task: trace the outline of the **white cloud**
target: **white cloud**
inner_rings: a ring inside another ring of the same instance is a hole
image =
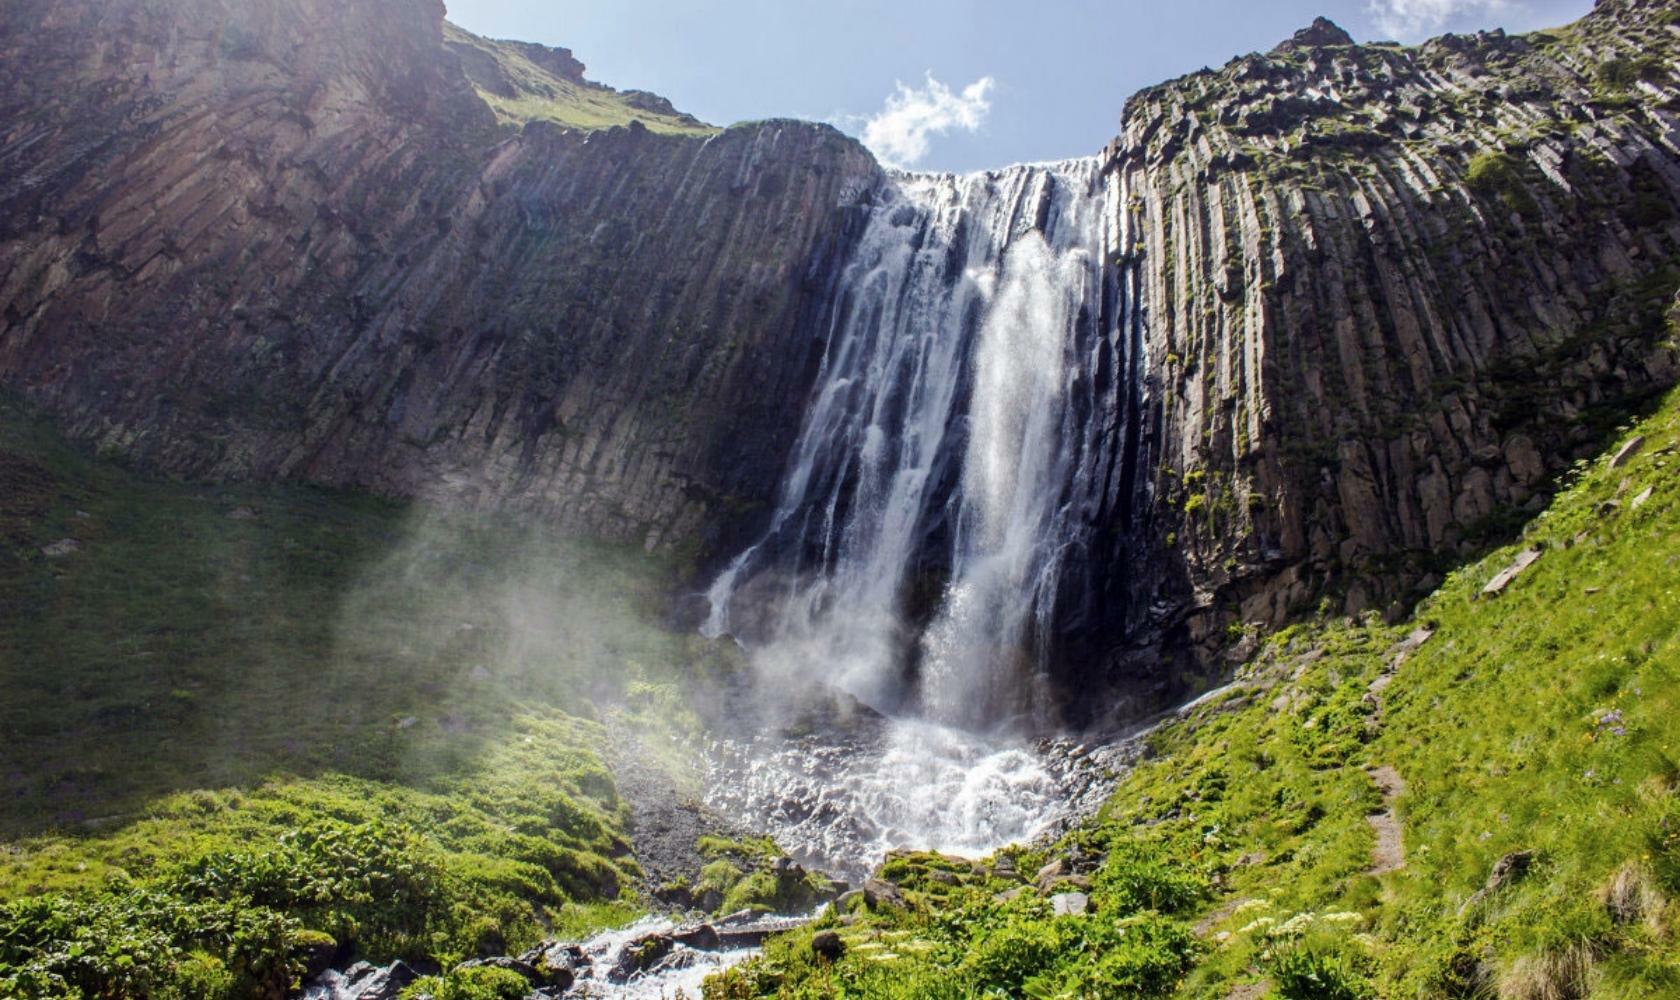
[[[1521,0],[1369,0],[1368,7],[1382,31],[1402,40],[1415,40],[1439,30],[1458,17],[1493,13],[1506,10],[1518,4]]]
[[[888,96],[882,109],[865,120],[862,131],[862,142],[885,162],[895,166],[912,167],[929,153],[930,137],[959,129],[972,132],[982,127],[991,109],[988,94],[996,83],[991,76],[984,76],[956,93],[928,72],[925,87],[911,88],[900,82],[895,83],[895,92]]]

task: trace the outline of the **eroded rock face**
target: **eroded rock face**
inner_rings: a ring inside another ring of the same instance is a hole
[[[1329,598],[1332,609],[1399,609],[1430,583],[1431,565],[1451,562],[1520,524],[1572,461],[1599,452],[1611,427],[1676,380],[1675,347],[1663,315],[1680,283],[1680,33],[1667,3],[1605,2],[1567,35],[1446,37],[1415,49],[1358,45],[1320,25],[1276,50],[1142,92],[1127,105],[1123,135],[1108,151],[1118,225],[1112,259],[1142,287],[1152,374],[1142,405],[1150,418],[1136,458],[1145,499],[1111,561],[1127,579],[1128,598],[1111,602],[1106,636],[1177,634],[1209,669],[1238,622],[1275,626]],[[1106,655],[1118,687],[1155,668],[1149,657],[1111,650]]]
[[[0,384],[49,410],[69,432],[169,471],[204,477],[295,477],[447,502],[533,512],[576,530],[676,552],[731,553],[774,495],[835,308],[833,287],[882,175],[862,147],[826,126],[774,121],[698,136],[502,125],[480,95],[506,91],[496,53],[515,50],[563,92],[583,71],[565,50],[465,45],[434,0],[19,0],[0,8]],[[1096,545],[1074,568],[1056,674],[1071,706],[1146,713],[1222,667],[1241,623],[1274,626],[1311,607],[1401,609],[1449,563],[1519,523],[1572,462],[1601,448],[1606,431],[1680,376],[1664,317],[1680,281],[1680,26],[1657,0],[1607,0],[1567,35],[1445,37],[1415,49],[1355,44],[1331,23],[1315,24],[1276,49],[1145,91],[1128,102],[1121,136],[1105,153],[1113,226],[1107,303],[1142,304],[1117,323],[1142,346],[1146,374],[1092,435],[1107,443]],[[627,106],[670,115],[661,98],[630,94]],[[1081,378],[1130,379],[1110,362]]]
[[[534,511],[581,531],[658,546],[693,546],[772,493],[822,345],[812,317],[880,171],[863,149],[827,126],[772,121],[705,138],[654,135],[635,126],[585,134],[544,123],[500,128],[442,37],[443,5],[423,0],[344,4],[297,0],[26,0],[0,13],[0,382],[51,410],[69,431],[173,472],[210,477],[298,477],[462,504]]]

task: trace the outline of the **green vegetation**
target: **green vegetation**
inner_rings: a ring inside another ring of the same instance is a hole
[[[700,855],[708,860],[699,873],[699,880],[688,890],[698,908],[725,914],[748,910],[784,913],[804,912],[837,894],[839,888],[824,875],[789,866],[782,851],[770,838],[760,837],[735,840],[714,836],[701,836],[696,845]]]
[[[1618,58],[1607,61],[1598,67],[1597,76],[1600,85],[1613,90],[1626,90],[1639,81],[1660,81],[1666,79],[1667,71],[1663,60],[1653,55],[1646,55],[1634,58]]]
[[[447,975],[426,977],[418,980],[405,989],[402,994],[403,1000],[418,1000],[423,997],[432,1000],[524,1000],[531,992],[530,983],[519,973],[503,969],[488,967],[477,967],[455,971]]]
[[[637,911],[625,828],[628,812],[602,759],[609,722],[681,733],[693,723],[672,692],[672,667],[703,676],[721,665],[708,647],[654,625],[670,567],[633,551],[579,544],[489,518],[426,515],[375,499],[306,488],[211,487],[150,479],[80,453],[0,401],[0,746],[0,996],[247,997],[284,988],[321,952],[453,961],[623,922]]]
[[[1228,689],[1155,732],[1148,760],[1126,775],[1100,816],[1052,846],[977,865],[923,855],[894,859],[880,874],[900,886],[905,906],[865,907],[838,931],[848,948],[833,965],[811,954],[810,931],[773,942],[763,957],[708,983],[708,997],[1228,996],[1235,987],[1280,998],[1459,997],[1643,997],[1680,995],[1680,727],[1680,393],[1621,439],[1643,436],[1644,446],[1618,469],[1604,459],[1579,465],[1573,482],[1517,543],[1453,573],[1408,623],[1322,619],[1273,636]],[[1482,588],[1525,547],[1544,552],[1501,593],[1483,597]],[[1073,888],[1089,895],[1090,914],[1055,916],[1047,897]],[[1084,874],[1031,878],[1041,864],[1090,859]]]
[[[482,38],[445,23],[445,40],[461,54],[476,91],[503,122],[515,124],[544,120],[574,129],[597,130],[639,122],[651,131],[664,134],[707,136],[722,130],[677,112],[655,97],[635,92],[621,92],[606,86],[559,75],[531,60],[528,46]]]
[[[1506,152],[1484,151],[1471,158],[1465,180],[1472,191],[1483,198],[1499,198],[1510,212],[1525,215],[1532,214],[1538,210],[1538,205],[1522,181],[1520,160]]]

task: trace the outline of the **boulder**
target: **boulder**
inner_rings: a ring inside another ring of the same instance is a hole
[[[551,985],[545,976],[536,966],[521,959],[505,956],[473,959],[462,963],[456,967],[458,971],[476,968],[495,968],[515,972],[523,977],[534,986]]]
[[[404,962],[399,961],[385,967],[377,967],[365,962],[358,962],[344,970],[328,970],[306,981],[299,1000],[396,1000],[401,991],[420,977],[418,972]]]
[[[1089,911],[1089,898],[1085,893],[1077,892],[1069,892],[1056,894],[1050,898],[1052,911],[1056,916],[1083,915]]]
[[[677,945],[674,939],[669,933],[651,933],[630,941],[621,951],[616,963],[608,975],[609,981],[622,984],[629,981],[633,976],[651,970],[669,955]]]
[[[1493,596],[1501,593],[1526,569],[1541,558],[1544,550],[1537,548],[1528,548],[1518,554],[1508,566],[1497,574],[1486,584],[1481,592],[1481,596]]]
[[[1483,887],[1466,900],[1459,910],[1461,916],[1474,911],[1492,896],[1508,886],[1522,879],[1528,872],[1534,859],[1534,851],[1518,851],[1506,854],[1495,863]]]
[[[680,928],[673,933],[673,940],[689,948],[708,951],[719,949],[720,937],[716,929],[710,923],[702,923],[697,925]]]
[[[892,883],[878,878],[869,878],[862,888],[866,902],[873,908],[886,907],[900,909],[907,908],[908,904],[898,887]]]
[[[1041,892],[1046,892],[1059,881],[1068,877],[1072,874],[1071,865],[1064,859],[1058,858],[1042,866],[1037,872],[1034,883]]]
[[[545,942],[519,956],[518,961],[537,971],[540,985],[563,991],[570,988],[584,970],[592,964],[589,956],[576,944],[556,942]]]
[[[837,932],[830,930],[818,931],[813,937],[811,944],[813,955],[828,962],[838,961],[845,954],[845,944]]]
[[[1643,447],[1646,439],[1642,436],[1636,436],[1621,446],[1612,456],[1608,466],[1613,469],[1624,467]]]

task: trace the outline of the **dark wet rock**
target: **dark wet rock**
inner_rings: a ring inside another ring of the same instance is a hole
[[[719,947],[720,937],[715,927],[708,923],[704,923],[677,929],[672,936],[676,942],[687,947],[702,950],[714,950]]]
[[[837,932],[830,930],[824,930],[817,933],[812,938],[811,947],[813,954],[817,957],[829,962],[836,962],[845,955],[845,943]]]
[[[329,935],[318,932],[303,932],[294,941],[292,947],[292,957],[303,965],[300,979],[308,981],[328,970],[339,956],[340,948],[336,940]]]
[[[385,967],[377,967],[365,962],[359,962],[342,971],[329,970],[305,982],[300,1000],[396,1000],[401,991],[420,977],[420,973],[406,963],[399,961]]]
[[[609,973],[609,980],[618,983],[626,982],[633,976],[651,969],[673,951],[677,944],[669,933],[652,933],[630,942],[621,952],[617,963]]]
[[[456,968],[460,970],[478,968],[495,968],[518,973],[534,986],[555,985],[546,974],[534,965],[519,958],[504,956],[474,959],[459,964]]]
[[[546,942],[519,956],[518,962],[535,970],[541,985],[562,990],[568,989],[592,964],[589,957],[580,946],[572,943],[556,942]]]

